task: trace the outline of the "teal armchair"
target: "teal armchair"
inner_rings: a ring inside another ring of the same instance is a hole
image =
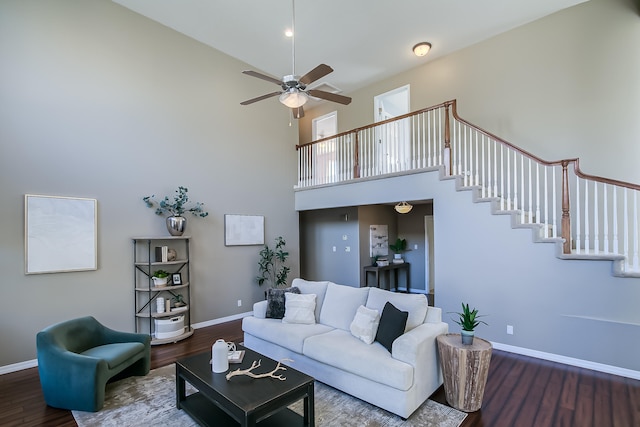
[[[134,375],[139,376],[146,375],[150,369],[150,335],[115,331],[104,326],[93,317],[88,316],[59,323],[48,327],[38,333],[36,338],[38,366],[41,385],[46,403],[50,406],[58,408],[95,412],[103,408],[106,383],[112,379],[119,379]]]

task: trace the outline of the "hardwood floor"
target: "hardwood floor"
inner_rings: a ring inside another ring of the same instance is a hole
[[[468,415],[461,427],[545,427],[549,426],[602,427],[640,427],[640,381],[494,350],[484,397],[482,409]],[[40,388],[37,367],[0,376],[0,426],[37,426],[76,427],[72,412],[49,407],[45,404]],[[242,340],[241,320],[196,330],[192,337],[175,344],[152,347],[151,369],[173,363],[177,359],[204,351],[209,351],[213,342],[219,338],[238,342]],[[446,405],[444,391],[442,387],[430,398]]]

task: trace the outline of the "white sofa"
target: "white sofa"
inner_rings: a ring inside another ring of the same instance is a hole
[[[297,278],[291,286],[299,288],[301,294],[316,294],[315,324],[286,323],[279,319],[266,318],[267,300],[254,304],[253,316],[243,318],[244,345],[275,360],[290,359],[293,362],[283,362],[322,382],[407,419],[443,382],[436,344],[436,336],[448,332],[448,324],[441,321],[441,308],[429,307],[425,295],[396,293],[376,288],[358,288],[327,282],[312,282]],[[350,333],[350,326],[360,305],[381,312],[387,301],[408,314],[405,333],[393,341],[391,353],[377,341],[368,344]]]

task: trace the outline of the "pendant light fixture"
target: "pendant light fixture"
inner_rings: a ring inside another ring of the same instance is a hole
[[[403,214],[409,213],[412,209],[414,207],[405,201],[401,201],[403,202],[398,203],[394,208],[398,213]]]

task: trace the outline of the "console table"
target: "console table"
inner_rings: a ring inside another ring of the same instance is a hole
[[[406,292],[410,293],[410,264],[405,262],[403,263],[391,264],[387,266],[364,266],[364,285],[368,287],[369,285],[369,273],[373,273],[375,281],[375,286],[379,288],[380,286],[380,275],[387,275],[390,291],[391,285],[391,277],[393,272],[395,290],[398,291],[399,275],[399,271],[405,271],[405,278]]]

